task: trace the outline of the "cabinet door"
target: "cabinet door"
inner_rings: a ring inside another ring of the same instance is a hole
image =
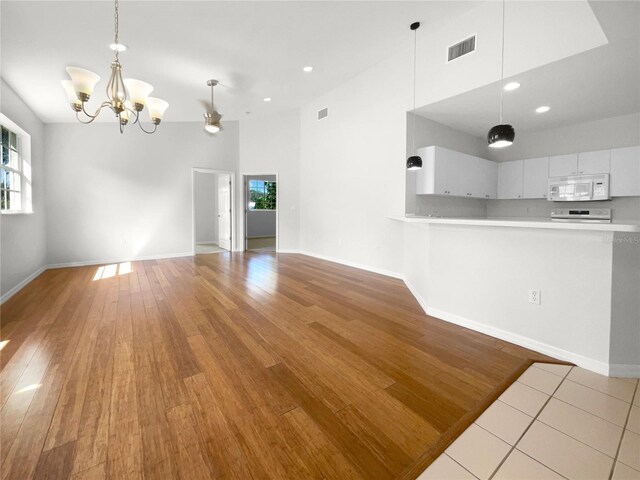
[[[610,150],[602,150],[600,151],[586,152],[578,154],[578,174],[602,174],[610,172]]]
[[[611,196],[640,196],[640,146],[634,147],[611,149],[610,176],[610,192]]]
[[[497,186],[498,166],[496,162],[491,161],[476,157],[475,159],[476,169],[476,177],[474,181],[476,185],[472,196],[479,198],[493,199],[497,198]]]
[[[418,149],[417,153],[422,159],[423,163],[423,167],[415,172],[408,172],[409,175],[415,175],[416,189],[416,194],[420,195],[425,194],[432,194],[437,193],[434,191],[435,185],[435,146],[431,146],[419,149]]]
[[[551,156],[549,159],[549,177],[554,177],[572,175],[576,175],[578,171],[577,165],[578,165],[578,154],[568,154],[564,155]]]
[[[464,167],[461,161],[461,154],[457,152],[439,147],[435,147],[435,176],[434,193],[442,195],[462,195],[461,191],[460,178],[461,171]]]
[[[529,198],[534,199],[547,198],[547,194],[549,171],[549,157],[541,157],[539,158],[525,159],[523,169],[523,198]]]
[[[511,199],[522,198],[523,188],[523,170],[524,160],[519,160],[517,161],[503,162],[498,165],[498,199]]]

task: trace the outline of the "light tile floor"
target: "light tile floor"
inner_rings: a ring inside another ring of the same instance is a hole
[[[537,363],[532,366],[512,385],[437,459],[419,476],[418,480],[538,480],[553,479],[586,480],[640,480],[640,390],[637,379],[608,378],[577,367]]]

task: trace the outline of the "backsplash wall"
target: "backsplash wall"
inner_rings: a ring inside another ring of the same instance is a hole
[[[416,195],[416,207],[415,214],[421,216],[463,217],[478,217],[483,218],[487,216],[487,200],[481,199],[473,199],[461,197],[442,196],[434,195]]]
[[[550,202],[546,200],[539,199],[523,200],[486,200],[486,205],[487,217],[511,217],[534,218],[549,218],[551,211],[555,208],[575,208],[580,209],[589,208],[607,208],[612,209],[612,217],[615,222],[626,221],[640,221],[640,197],[618,197],[609,201],[589,202]]]

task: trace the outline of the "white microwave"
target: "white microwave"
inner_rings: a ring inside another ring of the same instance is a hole
[[[582,175],[574,176],[554,177],[548,178],[548,192],[547,199],[550,201],[591,201],[610,200],[609,185],[609,174],[595,174],[593,175]]]

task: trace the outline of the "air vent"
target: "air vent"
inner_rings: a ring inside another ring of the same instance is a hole
[[[326,107],[318,111],[318,115],[317,116],[318,120],[321,120],[327,117],[328,115],[328,107]]]
[[[474,51],[476,46],[476,36],[474,35],[448,48],[448,62],[458,58]]]

